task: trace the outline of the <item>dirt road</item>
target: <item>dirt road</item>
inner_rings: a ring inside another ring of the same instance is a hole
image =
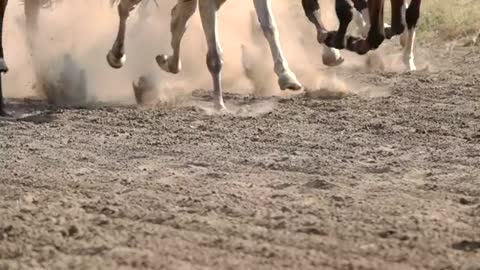
[[[228,106],[241,110],[235,115],[210,115],[200,108],[208,105],[209,92],[194,93],[192,105],[144,110],[122,107],[56,109],[47,117],[31,122],[0,122],[0,269],[358,269],[448,269],[479,270],[480,263],[480,51],[476,49],[456,49],[450,53],[432,47],[434,70],[411,73],[373,72],[344,70],[342,76],[384,89],[386,94],[375,97],[355,95],[339,99],[316,99],[299,96],[291,98],[257,99],[229,95]]]

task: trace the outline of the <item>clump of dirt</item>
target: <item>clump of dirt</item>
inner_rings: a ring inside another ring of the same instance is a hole
[[[49,104],[64,106],[73,105],[82,105],[89,102],[88,87],[87,73],[69,53],[65,53],[60,60],[55,59],[48,63],[48,65],[38,69],[37,74],[38,85],[37,90],[41,96],[44,96]]]
[[[157,95],[158,97],[158,90],[152,78],[147,76],[140,76],[137,83],[132,83],[135,98],[137,105],[144,106],[152,106],[158,104]]]

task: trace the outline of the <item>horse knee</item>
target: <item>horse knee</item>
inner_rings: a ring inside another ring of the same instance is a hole
[[[219,74],[223,66],[223,54],[220,49],[216,49],[214,50],[210,50],[207,54],[207,66],[209,70],[212,74]]]

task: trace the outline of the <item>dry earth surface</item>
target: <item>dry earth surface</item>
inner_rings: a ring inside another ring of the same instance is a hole
[[[480,49],[476,48],[457,48],[451,51],[436,47],[427,47],[422,50],[432,56],[432,69],[413,73],[377,72],[338,68],[342,77],[385,91],[378,96],[352,95],[339,99],[310,98],[303,95],[287,98],[255,98],[232,95],[227,96],[228,105],[239,112],[228,115],[212,115],[202,108],[209,106],[209,92],[195,92],[191,100],[180,105],[144,110],[131,107],[103,106],[76,108],[51,108],[40,103],[17,103],[9,106],[18,109],[50,109],[51,114],[22,121],[0,121],[0,269],[330,269],[446,269],[479,270],[480,263]]]

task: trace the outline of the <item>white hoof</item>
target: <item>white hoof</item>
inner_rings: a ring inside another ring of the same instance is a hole
[[[325,45],[324,46],[324,52],[322,56],[322,61],[324,65],[334,67],[332,66],[337,66],[343,63],[344,62],[344,58],[341,55],[339,50],[338,49],[330,48]]]
[[[293,72],[289,71],[284,71],[278,78],[278,84],[281,90],[292,90],[296,91],[301,89],[303,87],[302,86],[297,79]]]
[[[177,63],[176,65],[172,65],[172,58],[173,57],[162,54],[163,55],[159,55],[156,57],[156,61],[160,68],[165,71],[174,74],[178,74],[181,70],[181,63]]]
[[[126,61],[126,55],[124,54],[119,58],[116,57],[111,50],[110,50],[108,54],[107,55],[107,61],[111,67],[117,69],[122,68],[124,64]]]
[[[214,102],[214,109],[219,112],[226,112],[227,110],[222,97],[218,98],[216,98]]]
[[[4,59],[5,58],[0,58],[0,73],[6,73],[8,72],[8,68]]]

